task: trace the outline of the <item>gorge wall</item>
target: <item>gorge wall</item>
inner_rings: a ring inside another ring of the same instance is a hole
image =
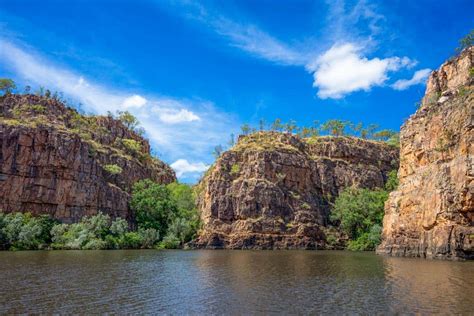
[[[443,64],[439,70],[433,72],[428,80],[425,97],[420,108],[401,128],[401,144],[399,178],[400,184],[397,190],[391,193],[385,207],[385,215],[383,224],[382,243],[378,249],[378,253],[402,256],[455,259],[460,258],[474,259],[474,86],[474,46],[466,49],[457,57]]]
[[[176,180],[174,172],[169,166],[150,156],[150,147],[147,141],[120,121],[108,116],[84,116],[55,99],[29,95],[14,95],[8,94],[0,98],[0,212],[30,212],[34,214],[49,214],[55,218],[67,223],[79,221],[83,216],[96,214],[100,211],[114,217],[121,217],[131,221],[133,217],[128,207],[129,195],[133,183],[141,179],[148,178],[160,183],[169,183]]]
[[[201,248],[264,249],[290,249],[295,248],[310,249],[325,248],[330,204],[343,188],[354,185],[367,188],[382,187],[390,171],[398,167],[398,149],[379,142],[347,137],[322,137],[302,138],[287,133],[269,132],[260,132],[241,137],[235,146],[220,157],[198,185],[199,205],[203,227],[198,239],[191,243],[191,247]]]

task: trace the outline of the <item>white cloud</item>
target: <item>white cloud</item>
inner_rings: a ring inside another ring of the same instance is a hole
[[[178,177],[180,177],[188,173],[201,173],[205,171],[210,167],[202,162],[192,163],[189,162],[185,159],[179,159],[170,165],[175,170]]]
[[[414,85],[420,84],[424,84],[426,81],[428,77],[431,72],[431,69],[424,69],[416,71],[411,79],[401,79],[396,81],[392,86],[395,90],[404,90]]]
[[[389,72],[395,72],[403,68],[413,68],[417,62],[407,57],[374,58],[370,59],[364,56],[369,50],[373,50],[376,45],[375,37],[382,32],[385,17],[381,14],[377,13],[376,6],[365,0],[360,0],[350,4],[342,1],[327,1],[328,9],[326,25],[317,46],[314,39],[309,39],[300,47],[291,46],[266,33],[253,24],[249,23],[238,23],[199,4],[191,2],[179,2],[180,8],[180,13],[209,27],[215,32],[229,40],[229,44],[257,57],[279,64],[288,65],[303,66],[314,76],[313,87],[318,89],[317,94],[319,98],[325,99],[329,98],[338,99],[356,91],[369,91],[376,86],[385,86],[389,76]],[[337,42],[326,51],[321,51],[318,47]],[[359,26],[366,25],[365,29]]]
[[[0,66],[12,73],[24,84],[43,86],[51,90],[57,90],[74,101],[82,103],[83,110],[100,114],[126,109],[138,118],[145,130],[155,151],[166,161],[175,161],[183,157],[195,161],[210,161],[212,149],[217,145],[225,143],[230,133],[237,131],[239,124],[234,117],[217,109],[212,102],[203,100],[175,98],[162,96],[141,96],[130,92],[104,86],[88,80],[86,76],[56,65],[35,52],[30,48],[25,48],[4,39],[0,38]],[[202,165],[194,165],[195,168],[202,169]],[[180,122],[179,128],[173,125]]]
[[[350,93],[361,90],[368,91],[375,86],[382,86],[388,78],[389,71],[396,71],[401,68],[413,65],[413,62],[408,58],[391,57],[382,59],[378,58],[369,59],[361,55],[361,48],[351,43],[336,44],[306,67],[313,73],[314,81],[312,85],[318,89],[318,96],[323,99],[330,98],[337,99],[341,98]]]
[[[185,122],[199,121],[200,117],[194,113],[186,109],[182,109],[178,111],[175,111],[177,110],[171,111],[169,110],[159,114],[159,117],[162,122],[170,124],[173,124]]]
[[[123,101],[122,105],[124,108],[137,107],[141,107],[147,103],[147,100],[143,97],[139,95],[134,95],[132,96],[127,98]]]

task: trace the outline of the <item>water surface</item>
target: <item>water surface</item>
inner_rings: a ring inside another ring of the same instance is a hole
[[[472,314],[474,306],[474,262],[457,262],[381,257],[371,253],[361,253],[330,251],[177,251],[131,250],[127,251],[72,251],[0,252],[0,313],[96,313],[113,312],[122,313],[220,314],[317,313],[371,313]]]

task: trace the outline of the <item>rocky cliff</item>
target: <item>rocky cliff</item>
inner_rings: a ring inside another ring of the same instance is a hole
[[[442,65],[439,70],[433,72],[428,80],[425,97],[420,108],[401,129],[401,144],[399,178],[400,182],[399,189],[392,193],[386,204],[382,240],[377,252],[397,256],[407,256],[433,258],[474,258],[474,86],[474,46],[465,50],[458,56]]]
[[[223,248],[286,249],[297,248],[308,249],[325,248],[326,233],[328,233],[328,217],[331,202],[344,188],[354,185],[370,188],[383,186],[388,172],[398,167],[398,149],[378,142],[346,137],[315,137],[303,139],[286,133],[268,132],[259,132],[240,138],[236,146],[222,155],[208,172],[198,186],[200,194],[199,206],[204,227],[199,236],[190,246],[201,248]]]
[[[150,147],[147,141],[120,121],[108,116],[84,116],[55,99],[29,95],[4,95],[0,101],[0,210],[4,212],[21,211],[36,214],[48,214],[64,222],[74,222],[87,215],[92,215],[101,212],[117,217],[132,219],[128,206],[130,188],[137,180],[148,178],[161,183],[168,183],[175,180],[175,175],[169,166],[149,155]]]

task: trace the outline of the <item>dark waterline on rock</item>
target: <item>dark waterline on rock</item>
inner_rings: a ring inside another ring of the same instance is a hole
[[[102,313],[106,312],[127,313],[217,314],[300,313],[413,313],[470,314],[474,305],[474,262],[453,262],[400,258],[379,257],[372,253],[356,253],[340,251],[176,251],[134,250],[128,251],[88,251],[0,252],[0,264],[2,271],[0,278],[0,313]]]

